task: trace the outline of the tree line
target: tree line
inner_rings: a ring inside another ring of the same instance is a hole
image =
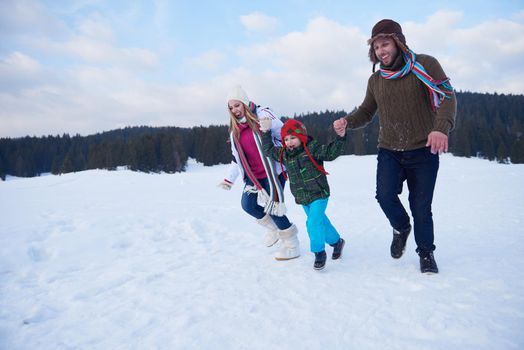
[[[11,138],[0,138],[0,177],[3,181],[7,175],[26,177],[38,176],[44,173],[60,174],[91,169],[114,169],[123,166],[135,171],[172,173],[185,171],[188,158],[193,158],[207,166],[228,163],[232,160],[228,134],[228,125],[213,125],[189,128],[169,127],[129,127],[87,136],[71,136],[67,134],[54,136]],[[503,163],[524,163],[524,95],[486,94],[463,92],[457,92],[458,107],[456,125],[450,136],[450,152],[457,156],[485,158]],[[334,120],[347,115],[346,111],[329,111],[308,113],[293,116],[305,124],[310,134],[321,142],[325,142],[334,136],[332,125]],[[364,128],[348,131],[346,154],[364,155],[377,153],[378,125],[378,118],[374,118],[373,122]]]

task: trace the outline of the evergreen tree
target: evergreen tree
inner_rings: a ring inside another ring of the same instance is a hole
[[[73,172],[75,171],[73,160],[74,155],[70,152],[68,152],[64,158],[62,165],[60,169],[60,174],[63,174]]]
[[[206,165],[211,165],[228,163],[232,160],[228,132],[228,126],[224,125],[206,127],[180,128],[175,127],[157,128],[142,126],[125,128],[83,137],[79,135],[71,137],[67,134],[42,137],[0,138],[0,178],[4,180],[7,175],[22,176],[36,176],[50,171],[54,174],[98,168],[103,169],[115,169],[119,166],[129,166],[132,170],[151,172],[164,171],[170,173],[184,170],[189,156]],[[524,163],[524,95],[484,94],[465,92],[457,92],[457,116],[455,128],[450,134],[449,149],[454,155],[467,157],[478,156],[501,162]],[[333,121],[346,115],[345,111],[326,111],[293,116],[305,124],[309,133],[321,143],[325,143],[335,136],[332,126]],[[364,128],[348,131],[346,154],[373,154],[377,152],[377,144],[379,129],[379,118],[377,115],[371,123]],[[288,117],[281,117],[284,122]]]
[[[3,159],[3,156],[0,152],[0,179],[4,181],[5,181],[7,173],[6,172],[6,168],[5,163]]]
[[[511,162],[515,164],[520,163],[520,164],[524,163],[524,137],[520,137],[516,139],[511,148],[510,158]]]

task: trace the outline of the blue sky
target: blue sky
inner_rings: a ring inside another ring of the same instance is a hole
[[[104,1],[89,0],[68,1],[0,0],[0,137],[11,137],[68,133],[85,135],[127,126],[143,125],[160,126],[189,126],[227,123],[225,96],[232,85],[241,84],[256,103],[271,106],[280,116],[313,111],[352,109],[361,102],[371,70],[367,55],[366,40],[374,23],[383,18],[393,18],[402,24],[408,44],[415,52],[436,56],[457,90],[522,94],[524,90],[524,71],[519,67],[524,57],[524,3],[520,1],[404,1],[395,2],[383,1],[355,4],[348,1]]]

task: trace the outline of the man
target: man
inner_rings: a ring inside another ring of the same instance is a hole
[[[359,108],[349,115],[334,122],[335,131],[358,128],[367,125],[378,111],[380,127],[378,145],[376,198],[393,228],[393,238],[390,249],[392,258],[399,259],[403,254],[407,240],[412,228],[409,217],[398,196],[402,190],[403,182],[407,181],[409,193],[409,204],[413,218],[414,234],[420,261],[421,273],[438,273],[438,268],[433,255],[435,248],[431,205],[439,164],[439,154],[448,150],[448,134],[453,129],[456,112],[456,98],[448,79],[437,60],[429,55],[417,55],[408,47],[400,25],[393,20],[385,19],[380,21],[373,27],[371,38],[367,41],[370,46],[369,57],[373,64],[373,73],[369,79],[365,98]],[[376,63],[380,64],[380,70],[375,72]]]

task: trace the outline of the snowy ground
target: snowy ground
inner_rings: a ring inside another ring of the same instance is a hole
[[[443,155],[434,203],[437,250],[435,254],[441,274],[421,275],[412,235],[403,259],[393,260],[389,255],[390,229],[374,198],[375,156],[346,156],[327,164],[332,193],[327,213],[348,243],[341,261],[329,260],[325,271],[315,272],[305,229],[305,215],[288,194],[289,218],[299,226],[302,254],[301,258],[280,263],[271,257],[276,248],[264,248],[262,228],[240,210],[240,183],[228,192],[215,187],[226,173],[226,166],[204,167],[192,163],[186,173],[176,175],[97,171],[0,182],[0,349],[395,349],[524,349],[524,165],[502,165],[478,159],[457,158]]]

